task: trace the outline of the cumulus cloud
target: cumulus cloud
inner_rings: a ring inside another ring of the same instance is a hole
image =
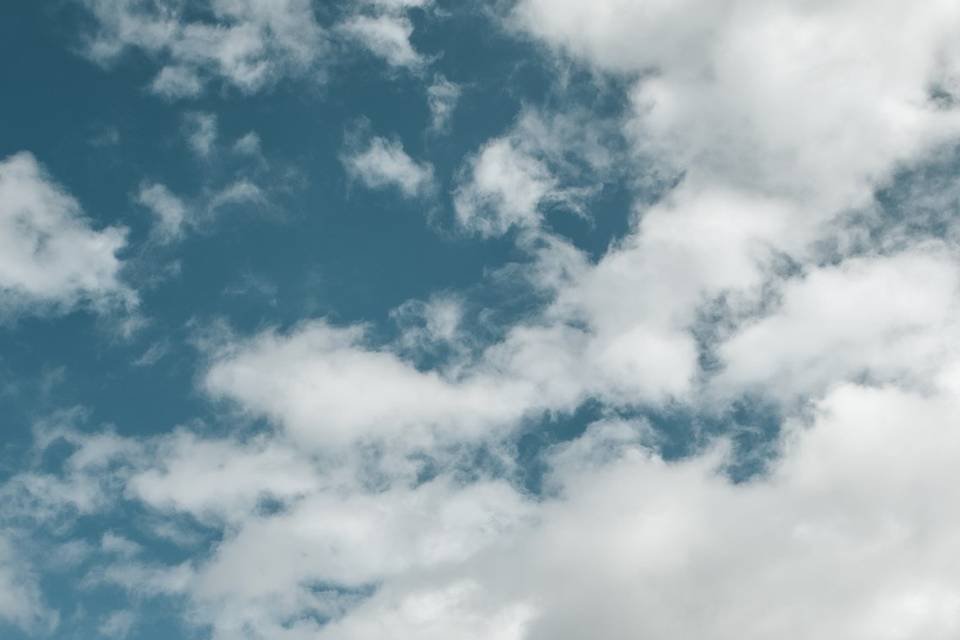
[[[780,293],[781,303],[777,310],[740,329],[720,346],[720,356],[726,367],[717,384],[737,387],[762,385],[783,394],[804,394],[821,391],[836,380],[864,374],[875,380],[906,380],[923,376],[956,354],[951,342],[957,330],[955,322],[959,272],[955,254],[935,245],[889,256],[871,256],[848,260],[838,265],[815,269],[797,281],[788,281]]]
[[[190,513],[202,521],[236,521],[252,511],[262,499],[285,500],[317,490],[316,471],[309,461],[297,455],[294,450],[279,443],[261,438],[247,443],[205,438],[187,431],[179,431],[161,440],[158,445],[157,465],[142,470],[130,478],[125,491],[157,509]]]
[[[813,425],[793,424],[785,438],[783,456],[767,477],[735,486],[716,472],[717,459],[706,456],[671,465],[631,445],[624,448],[615,461],[598,467],[583,462],[583,451],[566,451],[553,471],[565,497],[545,505],[540,524],[503,566],[515,562],[530,562],[530,579],[516,594],[535,593],[542,609],[523,638],[573,638],[585,627],[611,638],[699,636],[709,638],[810,638],[838,633],[851,638],[947,638],[958,629],[957,582],[949,578],[948,541],[957,527],[955,519],[933,505],[930,491],[950,473],[944,457],[956,444],[956,429],[949,426],[956,407],[946,396],[931,399],[893,389],[872,389],[850,385],[837,388],[819,403]],[[491,591],[511,588],[493,577]]]
[[[424,195],[432,189],[434,181],[432,164],[415,161],[407,154],[399,140],[373,136],[366,143],[350,142],[347,148],[341,155],[341,161],[350,176],[371,188],[395,187],[406,197],[411,198]]]
[[[860,203],[897,163],[957,134],[958,117],[956,108],[943,109],[930,96],[930,88],[955,75],[953,54],[960,12],[948,2],[932,2],[919,9],[894,0],[875,2],[857,0],[800,7],[790,2],[720,2],[700,1],[635,3],[613,0],[591,3],[522,0],[512,15],[513,24],[572,56],[602,69],[642,74],[632,94],[636,145],[681,168],[698,180],[720,181],[739,188],[790,194],[829,209]]]
[[[267,202],[267,197],[259,186],[247,179],[240,179],[229,184],[213,193],[209,199],[208,208],[211,212],[224,207],[247,204],[263,204]]]
[[[956,136],[957,105],[929,93],[955,90],[959,9],[953,3],[845,2],[568,2],[520,0],[510,22],[600,73],[615,73],[630,86],[626,120],[596,126],[589,114],[524,111],[508,131],[489,140],[467,159],[454,192],[455,213],[463,228],[490,237],[515,228],[528,262],[508,272],[542,302],[483,344],[472,343],[466,302],[454,295],[438,295],[396,309],[399,337],[385,341],[364,325],[316,320],[242,336],[227,333],[208,349],[199,387],[237,428],[223,435],[189,427],[148,439],[54,427],[37,430],[39,452],[62,440],[72,448],[57,472],[29,468],[0,484],[9,513],[45,522],[135,505],[167,523],[186,517],[217,539],[179,564],[153,559],[114,532],[99,545],[109,559],[86,580],[187,603],[186,617],[220,639],[493,638],[507,640],[618,638],[945,640],[960,635],[960,517],[951,506],[958,496],[960,358],[956,352],[959,261],[951,234],[935,240],[904,234],[893,247],[846,226],[850,209],[879,206],[872,194],[897,168]],[[557,205],[588,217],[590,197],[607,176],[636,169],[617,142],[682,177],[667,196],[650,205],[638,202],[627,233],[596,258],[549,230],[549,216]],[[696,433],[685,458],[672,458],[659,448],[653,417],[665,415],[695,433],[703,416],[728,422],[734,400],[775,403],[780,419],[761,473],[731,479],[738,453],[733,442]],[[394,187],[406,198],[422,194],[433,172],[408,156],[399,142],[373,137],[342,154],[347,172],[370,187]],[[395,66],[415,67],[405,0],[381,0],[352,16],[356,36]],[[541,490],[523,484],[523,434],[547,437],[551,417],[567,415],[591,400],[601,416],[582,433],[533,454],[544,473]],[[31,593],[0,601],[0,615],[12,620],[37,601]],[[253,15],[253,3],[218,4],[223,16]],[[76,217],[76,204],[48,185],[61,209]],[[417,358],[441,344],[457,357]],[[868,236],[861,243],[839,242],[848,233]]]
[[[948,484],[957,445],[954,403],[944,394],[933,400],[896,390],[848,386],[837,389],[821,402],[813,425],[794,424],[785,440],[783,458],[766,478],[735,486],[716,471],[723,458],[711,455],[672,465],[613,431],[592,433],[554,456],[552,481],[562,494],[535,507],[505,511],[514,533],[498,532],[499,545],[467,548],[446,560],[455,564],[441,573],[415,564],[401,570],[412,580],[388,580],[376,596],[324,631],[331,637],[367,638],[387,620],[433,637],[485,621],[475,632],[503,638],[578,638],[582,628],[594,629],[611,638],[688,636],[813,638],[839,631],[849,638],[949,638],[960,626],[951,540],[959,527],[956,519],[938,507],[937,487]],[[462,532],[445,530],[445,545],[463,544]],[[508,491],[495,501],[502,510],[514,500]],[[358,567],[340,579],[359,579],[367,575]],[[365,553],[358,565],[365,566],[376,557]],[[406,553],[395,551],[394,567]],[[339,575],[331,566],[322,575]],[[607,452],[597,463],[596,449]]]
[[[0,294],[0,307],[6,312],[28,309],[65,312],[84,302],[99,308],[134,305],[137,296],[123,282],[121,277],[122,261],[117,255],[126,245],[126,230],[119,227],[108,227],[97,230],[83,212],[78,202],[53,180],[29,152],[21,152],[0,161]]]
[[[420,71],[428,64],[429,60],[416,51],[411,42],[413,31],[413,25],[406,12],[414,8],[425,8],[432,4],[432,0],[363,0],[356,4],[356,12],[342,20],[338,25],[339,32],[385,62],[392,68],[401,68],[416,72]]]
[[[208,518],[212,512],[228,515],[228,536],[195,566],[160,567],[126,559],[105,568],[99,579],[131,588],[188,597],[195,620],[211,627],[214,638],[230,638],[242,629],[256,638],[290,637],[371,638],[390,628],[438,639],[463,630],[467,637],[524,638],[578,638],[585,627],[611,638],[700,636],[719,639],[780,637],[801,640],[838,632],[849,638],[952,638],[960,627],[954,546],[960,521],[941,505],[952,497],[953,462],[960,449],[956,425],[958,379],[954,368],[924,392],[842,383],[823,396],[806,417],[795,416],[785,426],[780,455],[765,474],[735,485],[722,472],[727,456],[722,446],[685,460],[667,462],[644,442],[648,428],[622,421],[596,422],[584,435],[547,453],[549,493],[535,501],[505,481],[487,478],[464,482],[445,475],[423,482],[390,474],[384,487],[332,472],[343,464],[332,460],[313,467],[302,449],[279,440],[252,443],[206,440],[184,433],[166,440],[143,473],[128,475],[127,492],[165,510]],[[285,507],[259,511],[255,496],[275,486]]]
[[[438,372],[422,372],[389,351],[366,345],[363,326],[335,327],[320,321],[309,323],[286,335],[268,331],[217,356],[205,377],[204,386],[213,396],[235,399],[245,410],[272,418],[291,432],[295,438],[314,446],[339,446],[345,443],[387,440],[404,449],[430,446],[434,438],[475,437],[489,427],[516,419],[525,408],[526,389],[500,390],[501,382],[492,377],[478,376],[462,381],[449,380]],[[378,385],[378,393],[368,397],[367,390],[370,384]]]

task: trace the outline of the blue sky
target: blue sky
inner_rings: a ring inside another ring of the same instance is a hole
[[[956,152],[960,131],[960,10],[952,2],[643,0],[448,2],[440,0],[56,0],[6,3],[0,19],[0,346],[0,637],[273,640],[634,638],[947,639],[960,634],[959,520],[948,506],[957,496],[960,269]]]

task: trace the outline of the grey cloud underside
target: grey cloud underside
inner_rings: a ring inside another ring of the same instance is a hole
[[[438,292],[395,309],[396,335],[387,339],[367,325],[314,318],[241,336],[216,326],[200,345],[205,361],[196,385],[238,428],[222,435],[193,425],[142,438],[87,426],[79,413],[60,414],[35,428],[34,457],[0,487],[9,510],[0,536],[1,617],[28,631],[54,627],[57,619],[30,566],[6,551],[23,524],[69,530],[78,517],[101,517],[125,509],[152,517],[152,536],[178,549],[180,561],[167,562],[118,532],[74,553],[90,584],[177,603],[185,620],[216,640],[431,638],[521,640],[599,638],[946,640],[960,635],[959,497],[960,275],[952,165],[937,166],[941,152],[957,144],[958,103],[930,93],[960,91],[960,5],[945,1],[846,0],[832,3],[520,0],[495,18],[503,32],[537,41],[558,71],[573,63],[628,83],[626,111],[615,118],[578,109],[524,107],[508,129],[476,146],[442,188],[435,167],[393,138],[364,133],[337,150],[344,170],[357,185],[425,203],[447,188],[456,232],[477,242],[511,241],[524,260],[521,288],[544,303],[482,341],[484,317],[465,292]],[[226,26],[197,50],[195,26],[174,11],[145,10],[137,3],[87,2],[103,24],[90,54],[104,60],[136,45],[165,61],[152,87],[163,96],[195,95],[213,75],[247,92],[266,87],[266,77],[316,64],[329,36],[306,2],[218,1],[209,5]],[[123,231],[90,227],[76,202],[25,153],[0,163],[0,243],[44,236],[49,259],[13,252],[0,259],[0,300],[61,307],[133,295],[117,274]],[[412,48],[409,12],[432,3],[384,0],[361,3],[335,28],[396,68],[423,77],[434,137],[446,131],[450,110],[471,97],[443,78],[422,73],[431,63]],[[739,455],[735,433],[695,434],[685,457],[668,456],[654,417],[668,411],[724,424],[744,400],[776,405],[780,424],[761,474],[731,479]],[[559,215],[591,219],[591,206],[606,181],[626,180],[636,187],[660,175],[681,177],[652,205],[637,196],[628,232],[596,258],[554,229]],[[544,477],[537,492],[524,485],[522,440],[586,405],[599,407],[586,430],[537,453]],[[155,237],[170,244],[184,232],[189,207],[161,183],[144,182],[135,198],[155,219]],[[197,111],[184,121],[191,152],[201,158],[218,148],[216,119]],[[102,622],[106,636],[136,629],[136,614],[121,611]],[[260,154],[259,137],[243,137],[229,147],[245,158]],[[235,186],[212,198],[257,200],[256,186]],[[54,471],[40,463],[56,446],[67,450]],[[43,534],[32,545],[65,545],[57,534]]]

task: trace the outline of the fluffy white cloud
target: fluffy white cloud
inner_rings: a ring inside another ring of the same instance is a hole
[[[343,22],[339,27],[344,34],[360,43],[372,53],[381,58],[391,66],[417,70],[427,62],[411,45],[410,40],[413,30],[411,22],[404,16],[384,13],[376,16],[356,15]]]
[[[190,432],[180,431],[158,441],[155,455],[156,465],[140,471],[131,477],[126,486],[127,493],[157,509],[187,512],[202,520],[231,521],[250,512],[264,499],[286,500],[317,490],[316,471],[308,461],[296,455],[292,449],[263,439],[244,444],[226,440],[204,439]]]
[[[247,411],[267,416],[287,428],[293,437],[314,446],[340,446],[347,443],[386,440],[403,451],[431,445],[435,439],[476,438],[489,428],[516,420],[529,407],[531,390],[525,385],[483,374],[455,380],[435,371],[422,372],[389,351],[366,344],[362,327],[333,327],[323,322],[312,322],[284,335],[269,330],[218,355],[204,378],[204,387],[214,396],[234,399]]]
[[[40,450],[59,437],[74,447],[59,473],[23,472],[5,482],[1,494],[11,513],[53,519],[67,510],[90,515],[126,499],[171,522],[183,516],[218,533],[218,541],[180,565],[154,563],[116,538],[100,539],[111,560],[88,579],[152,594],[172,594],[188,603],[187,619],[209,628],[214,638],[359,640],[378,637],[538,639],[621,638],[944,640],[960,635],[960,516],[948,506],[960,499],[955,462],[960,452],[960,362],[955,345],[960,261],[948,238],[933,243],[900,236],[894,248],[869,239],[855,249],[838,241],[842,211],[869,203],[873,189],[898,167],[956,134],[957,109],[928,93],[956,90],[957,6],[938,0],[913,8],[901,2],[565,1],[521,0],[513,13],[513,23],[601,70],[623,71],[633,87],[627,134],[636,153],[684,173],[683,181],[660,203],[637,209],[628,234],[595,259],[544,229],[551,205],[586,215],[588,198],[609,173],[632,170],[588,115],[523,112],[513,127],[469,157],[454,195],[457,219],[468,230],[491,236],[519,227],[518,243],[531,257],[523,277],[546,301],[485,346],[472,343],[463,299],[440,295],[396,310],[400,336],[380,345],[359,325],[337,327],[321,320],[225,341],[211,352],[200,383],[208,395],[269,424],[258,435],[217,437],[188,431],[143,440],[57,429],[41,432]],[[744,391],[780,401],[785,418],[765,472],[736,483],[724,473],[735,453],[722,439],[681,460],[665,461],[649,423],[615,418],[621,410],[675,408],[721,416]],[[571,411],[590,398],[608,415],[580,436],[541,454],[545,491],[533,497],[514,477],[521,456],[516,436],[545,416]],[[342,157],[348,172],[371,187],[395,186],[406,197],[423,193],[433,174],[395,142],[374,138]],[[422,2],[381,0],[351,13],[356,36],[395,66],[417,67],[405,10]],[[253,2],[220,2],[221,15],[253,15]],[[415,357],[443,347],[454,356],[427,367]],[[714,355],[720,369],[705,369],[703,359]],[[187,68],[209,74],[207,62]]]
[[[931,398],[895,390],[842,386],[818,404],[814,425],[792,424],[785,439],[783,456],[766,477],[735,486],[714,470],[719,459],[707,456],[669,465],[640,448],[628,446],[611,463],[594,464],[583,448],[611,448],[610,443],[581,441],[557,460],[554,478],[564,497],[546,504],[531,537],[499,565],[484,557],[481,562],[493,568],[524,565],[509,572],[519,597],[536,594],[539,612],[524,638],[575,638],[588,627],[604,637],[813,638],[838,633],[848,638],[948,638],[960,628],[960,586],[952,576],[956,562],[949,551],[959,520],[938,506],[953,473],[949,460],[957,446],[956,405],[948,394]],[[491,577],[490,592],[513,591],[507,581]]]
[[[396,342],[399,349],[414,352],[429,352],[439,347],[459,348],[464,341],[462,326],[464,315],[463,301],[454,296],[436,296],[427,301],[409,300],[390,313],[402,332]]]
[[[267,332],[219,356],[205,378],[208,390],[234,399],[256,414],[268,416],[310,441],[328,443],[369,439],[393,441],[404,434],[402,446],[422,446],[436,436],[461,438],[496,437],[522,419],[551,411],[569,411],[591,396],[617,407],[634,407],[674,400],[690,400],[700,377],[700,349],[693,331],[705,303],[729,291],[758,292],[766,280],[763,265],[772,259],[771,246],[803,246],[813,235],[790,221],[797,211],[769,198],[750,198],[734,193],[692,194],[682,190],[645,214],[634,233],[595,264],[570,245],[545,235],[534,241],[535,268],[527,277],[540,290],[552,290],[553,300],[540,316],[507,329],[502,340],[486,347],[474,360],[458,361],[447,371],[422,371],[390,351],[365,342],[360,327],[333,328],[323,323],[308,324],[286,335]],[[411,324],[396,346],[401,353],[446,342],[456,349],[464,337],[456,331],[463,311],[440,300],[421,309],[422,321]]]
[[[388,588],[353,611],[349,617],[336,621],[320,632],[319,638],[348,638],[358,640],[371,640],[387,633],[396,633],[404,637],[413,637],[437,640],[453,636],[470,640],[522,640],[533,608],[525,603],[499,607],[479,585],[468,578],[439,586],[423,587],[393,594]]]
[[[168,471],[149,480],[162,492],[165,485],[182,497],[164,508],[203,515],[209,508],[176,487],[230,486],[235,480],[254,492],[251,471],[265,482],[297,476],[305,481],[284,509],[263,513],[237,503],[229,535],[201,563],[158,573],[130,561],[107,569],[105,578],[132,587],[151,582],[190,598],[193,620],[211,625],[216,639],[234,637],[241,629],[256,639],[322,637],[356,640],[374,637],[388,626],[427,638],[462,632],[468,637],[525,639],[582,637],[582,629],[592,629],[609,638],[672,637],[813,639],[838,632],[851,639],[952,638],[960,629],[960,590],[954,546],[960,519],[942,505],[956,499],[954,460],[960,452],[956,373],[947,368],[925,392],[845,384],[831,390],[808,417],[788,421],[777,458],[766,474],[736,485],[721,473],[726,457],[722,447],[685,460],[667,462],[643,443],[651,432],[643,425],[604,421],[549,454],[548,495],[533,501],[505,482],[485,479],[464,483],[442,476],[426,482],[391,481],[384,487],[331,479],[330,463],[298,471],[294,448],[265,466],[246,466],[265,449],[213,441],[165,450],[156,461]],[[172,471],[188,459],[205,475]],[[207,456],[209,445],[224,455]]]
[[[121,280],[122,261],[116,256],[126,245],[126,230],[117,226],[96,230],[84,215],[79,203],[49,176],[30,153],[22,152],[0,161],[0,310],[7,312],[28,308],[67,311],[84,301],[99,308],[136,304],[136,295]]]
[[[512,17],[513,23],[569,54],[604,69],[642,74],[633,93],[637,146],[682,168],[692,180],[719,181],[738,188],[787,194],[829,209],[855,204],[870,196],[871,186],[888,175],[894,164],[957,134],[958,112],[931,99],[931,86],[944,86],[956,73],[955,37],[960,29],[960,9],[950,1],[933,1],[918,7],[895,0],[851,0],[829,3],[685,0],[680,2],[608,0],[586,4],[574,1],[521,0]]]
[[[580,111],[552,114],[525,108],[508,132],[487,142],[477,153],[466,160],[454,193],[454,206],[459,224],[468,230],[487,236],[501,235],[511,228],[534,229],[542,225],[545,209],[552,207],[587,216],[585,203],[608,178],[618,154],[611,139],[620,135],[610,122]]]
[[[203,91],[203,84],[196,71],[186,67],[178,66],[169,66],[162,69],[150,84],[150,88],[152,92],[170,100],[197,96]]]
[[[416,161],[407,154],[399,140],[390,140],[380,137],[371,137],[367,144],[354,145],[342,154],[341,160],[348,174],[371,188],[396,187],[405,197],[414,197],[424,194],[434,187],[433,168],[430,164]]]
[[[780,394],[801,394],[817,392],[838,380],[865,374],[876,380],[922,378],[956,355],[956,309],[960,270],[954,253],[936,245],[890,256],[872,256],[848,260],[838,265],[816,269],[798,281],[789,281],[780,293],[782,303],[776,311],[745,327],[721,345],[719,354],[726,367],[717,384],[724,387],[765,386]]]
[[[456,566],[482,549],[506,538],[525,513],[521,499],[504,483],[479,483],[463,489],[441,478],[414,489],[398,488],[374,493],[316,494],[278,517],[253,520],[233,538],[225,542],[198,574],[193,594],[200,602],[214,604],[218,615],[214,624],[215,636],[225,638],[245,627],[257,629],[260,637],[283,636],[283,620],[298,620],[291,637],[318,631],[316,621],[302,615],[305,609],[338,614],[337,608],[352,604],[350,595],[337,594],[337,589],[356,589],[413,574]],[[253,554],[264,561],[255,563],[260,580],[247,580],[252,550],[261,549],[270,544],[273,553]]]

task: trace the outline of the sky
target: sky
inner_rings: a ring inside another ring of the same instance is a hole
[[[0,8],[0,605],[0,637],[12,640],[451,640],[733,640],[948,640],[960,633],[960,289],[960,3],[942,0],[10,0]]]

